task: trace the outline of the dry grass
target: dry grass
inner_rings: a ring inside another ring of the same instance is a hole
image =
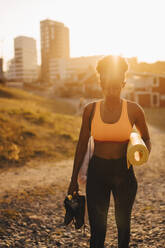
[[[66,114],[57,113],[59,110],[59,106],[64,113],[71,108],[70,106],[54,102],[38,96],[33,95],[22,90],[8,88],[0,88],[0,127],[1,125],[0,134],[0,153],[1,165],[14,164],[18,165],[30,159],[52,159],[56,160],[65,159],[73,156],[75,148],[75,143],[77,142],[81,119],[80,117],[76,117]]]

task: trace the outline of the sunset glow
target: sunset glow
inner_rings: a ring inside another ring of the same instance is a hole
[[[139,61],[154,62],[158,60],[165,60],[165,51],[164,47],[165,41],[164,25],[165,21],[164,8],[164,1],[158,0],[112,0],[89,0],[40,0],[14,0],[12,1],[8,0],[4,1],[0,0],[1,9],[0,22],[0,56],[4,56],[5,62],[13,56],[13,40],[16,36],[23,35],[29,36],[37,39],[38,63],[40,63],[40,21],[46,18],[62,22],[70,29],[70,51],[71,57],[87,56],[105,54],[118,54],[129,57],[137,56]]]

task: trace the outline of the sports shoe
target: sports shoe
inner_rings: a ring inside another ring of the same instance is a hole
[[[75,223],[74,221],[75,227],[77,229],[81,228],[84,224],[85,208],[85,196],[81,195],[79,195],[77,196],[78,208],[77,206],[75,213],[74,212],[75,219]]]
[[[66,198],[65,197],[64,204],[66,211],[65,215],[64,220],[65,225],[67,225],[73,220],[76,229],[77,229],[81,228],[84,224],[85,208],[85,196],[77,194],[70,198],[68,195]]]
[[[66,211],[65,215],[64,220],[65,225],[67,225],[73,220],[75,216],[75,212],[78,207],[78,204],[77,199],[73,198],[72,199],[68,199],[70,198],[67,196],[64,201],[64,206]]]

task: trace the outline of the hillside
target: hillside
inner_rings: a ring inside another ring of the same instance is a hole
[[[77,141],[81,119],[82,118],[71,115],[74,111],[73,107],[67,103],[55,100],[50,100],[19,89],[0,87],[0,153],[1,167],[9,165],[20,165],[31,159],[57,160],[65,159],[73,156],[76,142]]]

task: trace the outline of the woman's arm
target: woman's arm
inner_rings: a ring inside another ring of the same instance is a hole
[[[90,116],[92,109],[92,103],[91,103],[87,105],[86,104],[82,117],[82,122],[79,137],[74,158],[73,170],[72,173],[71,180],[68,191],[68,194],[73,194],[74,191],[78,191],[78,174],[84,158],[87,148],[89,138],[90,134],[89,122]]]
[[[136,127],[140,133],[142,138],[146,145],[148,149],[148,150],[150,154],[151,148],[151,146],[150,137],[146,121],[145,116],[144,110],[137,104],[135,104],[135,123]]]

